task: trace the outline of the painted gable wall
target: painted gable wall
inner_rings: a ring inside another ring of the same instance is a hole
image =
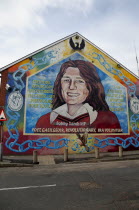
[[[4,133],[3,137],[4,145],[4,154],[11,154],[15,153],[26,154],[31,154],[33,149],[38,149],[39,154],[62,154],[65,147],[68,147],[70,153],[79,153],[94,152],[94,146],[100,147],[102,151],[116,151],[119,144],[124,148],[135,148],[139,146],[138,139],[138,122],[139,104],[138,97],[139,93],[138,88],[139,79],[121,65],[117,65],[118,63],[98,48],[85,39],[82,44],[83,37],[75,35],[71,37],[73,42],[71,45],[70,37],[55,44],[11,66],[7,69],[2,71],[3,77],[13,90],[9,91],[1,90],[7,94],[3,96],[5,103],[4,109],[8,120],[3,127]],[[57,85],[54,92],[55,81],[60,72],[61,66],[70,61],[77,63],[84,68],[83,73],[80,73],[80,78],[77,77],[75,67],[69,71],[68,79],[63,77],[67,71],[65,70],[59,81],[61,87]],[[76,133],[82,135],[87,132],[88,136],[87,141],[78,139]],[[57,110],[53,108],[53,103],[54,94],[58,95],[61,90],[61,97],[56,97]],[[76,41],[82,49],[76,49]],[[75,114],[71,116],[69,110]],[[92,96],[89,95],[92,90]],[[86,88],[89,93],[85,92]],[[71,89],[71,82],[73,86]]]

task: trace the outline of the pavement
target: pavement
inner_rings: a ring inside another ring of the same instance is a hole
[[[139,210],[139,160],[125,160],[123,161],[119,161],[88,163],[84,163],[72,164],[75,162],[71,161],[66,163],[43,166],[36,165],[36,167],[26,167],[0,168],[0,210],[25,210],[27,209],[32,210],[36,209],[45,210],[47,209],[52,210],[90,210],[94,209],[99,210]]]
[[[132,151],[124,151],[122,157],[119,157],[119,153],[117,152],[109,152],[101,153],[99,154],[99,158],[95,158],[95,153],[83,154],[69,154],[68,157],[68,161],[66,162],[64,162],[64,155],[39,155],[35,164],[33,162],[33,156],[31,155],[19,155],[3,156],[3,161],[0,161],[0,167],[33,167],[34,165],[43,166],[59,164],[63,164],[64,163],[69,164],[88,163],[106,162],[110,161],[137,160],[139,159],[139,150],[136,150]]]

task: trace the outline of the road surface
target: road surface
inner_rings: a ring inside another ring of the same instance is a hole
[[[128,161],[117,161],[109,162],[91,163],[71,164],[67,163],[48,166],[37,166],[29,168],[0,168],[0,210],[47,210],[87,210],[98,209],[102,210],[104,209],[108,210],[121,209],[139,209],[139,160],[132,160]]]

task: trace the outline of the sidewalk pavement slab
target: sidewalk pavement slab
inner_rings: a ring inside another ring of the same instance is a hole
[[[39,156],[38,157],[39,165],[54,165],[55,163],[54,156],[53,155],[49,155],[41,156],[43,155]]]
[[[34,165],[32,164],[18,163],[12,163],[9,161],[0,161],[0,167],[31,167]]]
[[[91,163],[102,162],[113,161],[132,160],[138,160],[139,158],[139,150],[136,150],[132,151],[124,151],[123,153],[123,157],[120,158],[118,152],[114,152],[100,153],[100,156],[97,160],[95,157],[95,153],[75,154],[69,154],[68,157],[68,161],[66,162],[64,162],[64,155],[38,155],[38,160],[39,164],[38,165],[42,166],[49,165],[60,164],[67,163],[65,164],[84,163]],[[0,167],[30,167],[34,166],[33,161],[33,155],[13,155],[11,156],[3,156],[3,161],[0,161]]]
[[[134,160],[139,159],[139,150],[135,150],[137,151],[124,151],[123,153],[123,157],[119,157],[119,153],[117,152],[100,153],[100,156],[97,160],[95,157],[95,153],[83,154],[69,154],[68,157],[68,161],[65,163],[79,163],[83,162],[84,164],[85,162],[92,163],[90,162],[94,163],[99,162],[116,161],[130,160]],[[54,155],[54,157],[56,164],[62,164],[64,161],[64,156],[62,155]]]

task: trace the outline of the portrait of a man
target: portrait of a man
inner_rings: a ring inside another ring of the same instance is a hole
[[[48,128],[63,128],[65,133],[72,132],[78,132],[77,128],[85,128],[90,129],[89,133],[101,133],[104,129],[104,133],[116,133],[121,132],[121,127],[119,121],[117,117],[114,113],[109,110],[109,107],[105,99],[105,95],[104,88],[102,84],[99,76],[94,65],[90,62],[82,60],[69,60],[62,64],[59,72],[55,81],[53,90],[52,111],[44,115],[39,118],[36,124],[36,128],[42,129],[42,131]]]

